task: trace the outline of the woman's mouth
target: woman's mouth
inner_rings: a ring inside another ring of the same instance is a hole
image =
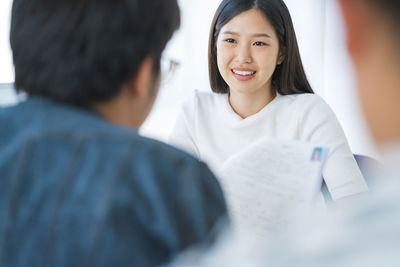
[[[247,70],[231,69],[231,71],[236,79],[240,81],[247,81],[251,79],[255,76],[256,72],[257,71]]]

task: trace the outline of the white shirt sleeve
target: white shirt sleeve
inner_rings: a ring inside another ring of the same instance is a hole
[[[323,176],[328,189],[331,195],[334,200],[360,193],[368,190],[367,185],[362,175],[351,151],[343,130],[340,124],[332,110],[324,101],[321,97],[315,95],[303,99],[308,101],[303,104],[305,108],[302,119],[299,123],[300,133],[303,140],[323,145],[328,145],[330,150],[323,172]]]
[[[198,149],[196,145],[195,128],[195,113],[197,109],[197,97],[195,93],[191,98],[187,100],[183,103],[182,108],[176,120],[170,136],[169,135],[168,143],[176,147],[181,149],[195,157],[199,160],[199,153]]]

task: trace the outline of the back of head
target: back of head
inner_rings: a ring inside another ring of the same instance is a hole
[[[17,90],[25,92],[29,95],[42,96],[61,102],[83,107],[89,107],[93,102],[106,101],[117,95],[122,85],[134,76],[144,58],[151,57],[154,61],[154,72],[158,73],[161,54],[167,42],[180,24],[179,9],[176,0],[24,0],[14,0],[12,9],[11,32],[10,38],[15,70],[15,86]]]

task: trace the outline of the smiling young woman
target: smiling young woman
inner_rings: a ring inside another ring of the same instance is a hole
[[[218,69],[223,79],[228,84],[230,97],[229,98],[230,104],[237,114],[244,118],[256,113],[269,103],[276,95],[276,90],[272,90],[272,76],[275,70],[276,66],[282,63],[284,57],[279,48],[279,41],[277,36],[273,27],[261,12],[257,9],[251,9],[241,13],[232,19],[222,27],[216,44],[217,48],[217,61]]]
[[[324,179],[334,200],[342,199],[368,190],[365,182],[350,149],[344,133],[334,113],[321,97],[315,95],[307,80],[303,67],[291,18],[288,9],[282,0],[223,0],[217,10],[211,26],[209,44],[209,69],[210,85],[213,93],[202,93],[196,92],[194,97],[184,104],[182,112],[178,118],[170,138],[171,143],[185,150],[206,162],[216,171],[229,158],[260,139],[266,137],[315,143],[329,147],[330,151],[323,173]]]

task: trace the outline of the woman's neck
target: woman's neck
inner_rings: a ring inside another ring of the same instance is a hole
[[[259,112],[261,110],[275,98],[276,94],[275,90],[268,89],[258,92],[259,93],[247,94],[233,91],[229,93],[229,103],[233,110],[237,114],[244,119]]]

